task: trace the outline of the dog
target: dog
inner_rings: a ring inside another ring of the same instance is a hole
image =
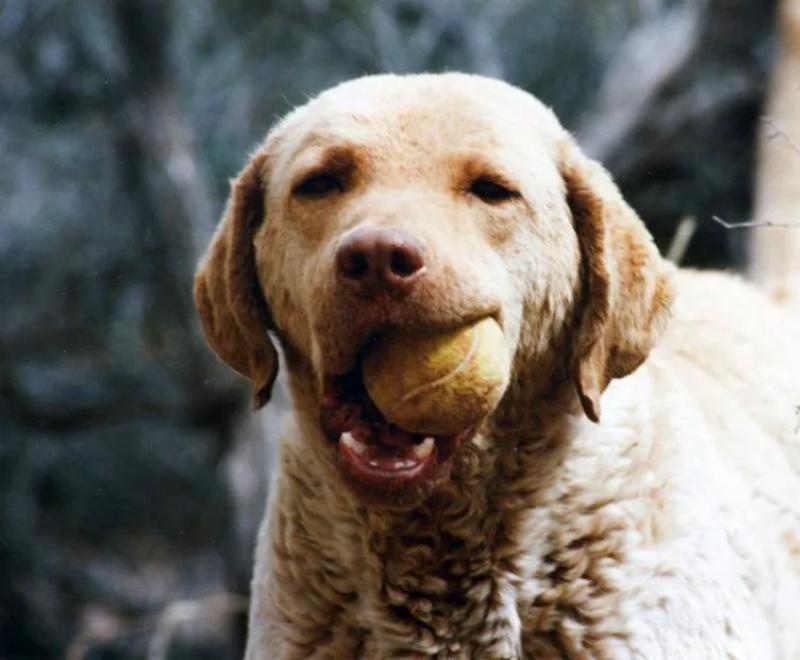
[[[800,658],[800,435],[798,431],[800,328],[797,316],[733,275],[679,271],[662,259],[645,227],[602,167],[585,155],[547,107],[519,88],[479,76],[451,73],[368,77],[340,84],[280,120],[233,183],[227,208],[195,279],[195,298],[207,341],[222,359],[252,382],[255,407],[267,404],[280,360],[270,335],[282,346],[293,408],[257,549],[246,657],[250,660],[300,658],[639,658],[643,659]],[[512,379],[498,407],[476,427],[428,441],[387,423],[365,392],[358,369],[365,347],[386,331],[451,329],[489,316],[499,324],[512,355]],[[361,450],[395,458],[371,469],[358,461]],[[353,425],[366,424],[372,434],[351,445]]]

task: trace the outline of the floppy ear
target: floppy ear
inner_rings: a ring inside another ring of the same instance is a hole
[[[604,168],[584,155],[570,138],[562,151],[560,171],[566,184],[567,198],[580,246],[583,269],[583,311],[579,322],[573,355],[573,374],[581,404],[586,415],[596,423],[600,417],[600,396],[612,379],[627,376],[643,362],[669,318],[673,296],[673,267],[660,256],[651,236],[638,216],[628,205]]]
[[[260,287],[256,273],[253,242],[254,233],[265,217],[263,173],[267,157],[262,154],[254,157],[233,183],[225,211],[195,277],[194,296],[205,336],[209,344],[226,363],[252,381],[255,409],[267,404],[278,369],[278,354],[266,331],[273,326],[270,312]]]

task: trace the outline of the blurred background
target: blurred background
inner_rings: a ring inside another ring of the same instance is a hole
[[[270,457],[287,399],[280,391],[266,412],[250,415],[245,385],[211,355],[200,336],[190,296],[192,271],[220,214],[229,182],[274,120],[328,86],[355,76],[386,71],[463,70],[501,77],[536,94],[554,109],[592,155],[605,162],[666,251],[682,217],[696,217],[697,229],[681,260],[696,266],[737,267],[743,262],[738,236],[711,221],[714,214],[733,222],[749,219],[754,145],[768,73],[774,53],[772,0],[441,0],[226,0],[0,0],[0,658],[216,658],[240,658],[255,535],[266,498]]]

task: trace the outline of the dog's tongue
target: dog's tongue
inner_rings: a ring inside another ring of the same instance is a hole
[[[386,450],[395,449],[399,451],[404,451],[410,449],[415,443],[415,439],[414,435],[386,422],[374,422],[370,439],[371,443],[375,443]]]
[[[367,440],[358,439],[354,433],[348,432],[342,433],[339,440],[339,452],[348,460],[357,462],[362,466],[386,471],[395,470],[409,469],[432,460],[434,456],[435,444],[434,438],[426,438],[418,442],[407,434],[405,438],[401,437],[404,433],[391,432],[376,434]]]
[[[368,466],[389,470],[411,468],[417,463],[431,458],[435,443],[435,439],[408,432],[390,423],[368,406],[361,406],[349,414],[349,424],[344,424],[338,438],[340,449],[354,455],[349,458],[357,458]]]

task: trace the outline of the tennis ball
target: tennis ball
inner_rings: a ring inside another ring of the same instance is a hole
[[[432,435],[453,435],[461,432],[492,412],[499,402],[508,384],[510,369],[510,353],[502,330],[492,318],[484,319],[451,331],[433,333],[397,331],[384,337],[366,353],[363,363],[363,382],[370,397],[387,420],[407,431]]]

